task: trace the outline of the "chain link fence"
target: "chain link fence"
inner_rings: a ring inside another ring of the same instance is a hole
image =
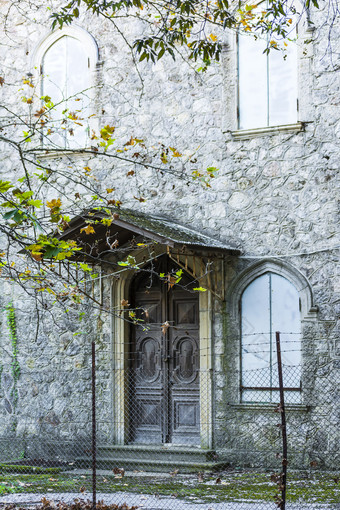
[[[3,364],[1,372],[0,505],[13,504],[27,505],[39,502],[42,497],[56,501],[92,500],[93,496],[107,504],[153,510],[216,510],[333,509],[340,508],[339,473],[339,400],[336,360],[317,367],[282,363],[287,444],[287,454],[283,444],[282,406],[277,361],[273,358],[269,374],[268,367],[241,368],[237,374],[239,389],[237,402],[221,398],[216,388],[221,382],[221,373],[204,367],[203,352],[196,361],[188,343],[170,359],[159,360],[151,344],[116,360],[114,364],[99,362],[111,355],[97,344],[94,357],[89,345],[84,348],[82,363],[70,362],[65,355],[44,366],[39,366],[39,359],[13,376],[13,364]],[[285,464],[287,469],[286,505],[282,506],[282,471]],[[264,360],[269,351],[256,345],[256,355]],[[226,385],[235,374],[223,374],[222,383]]]

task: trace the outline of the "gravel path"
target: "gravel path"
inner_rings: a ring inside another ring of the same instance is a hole
[[[162,498],[149,495],[140,495],[129,493],[107,494],[109,493],[97,493],[97,500],[103,500],[108,504],[121,504],[126,503],[131,506],[136,505],[142,510],[277,510],[275,503],[238,503],[234,502],[228,503],[196,503],[184,502],[174,498],[164,497]],[[70,502],[77,498],[86,500],[91,499],[91,493],[64,493],[30,494],[27,493],[23,494],[10,494],[0,497],[0,506],[10,503],[33,505],[41,502],[42,497],[55,501]],[[340,503],[334,504],[306,504],[292,503],[286,505],[286,510],[340,510]]]

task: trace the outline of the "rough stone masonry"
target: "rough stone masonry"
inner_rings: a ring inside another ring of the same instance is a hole
[[[219,168],[209,188],[194,182],[187,184],[172,174],[156,174],[148,167],[126,176],[131,165],[122,161],[98,159],[94,156],[53,154],[44,156],[43,161],[55,168],[55,183],[74,193],[79,189],[57,171],[68,165],[91,168],[102,188],[115,188],[115,194],[126,207],[149,214],[157,214],[227,243],[232,241],[241,251],[241,256],[227,256],[218,275],[226,290],[224,300],[212,294],[209,307],[212,390],[210,394],[210,446],[221,459],[234,464],[274,466],[277,443],[276,416],[271,404],[240,401],[240,301],[245,284],[265,272],[280,274],[292,282],[300,293],[302,337],[302,401],[288,407],[288,432],[290,452],[296,466],[308,466],[314,461],[324,468],[336,468],[339,439],[339,303],[340,281],[338,253],[339,243],[338,217],[340,141],[339,90],[339,53],[334,45],[340,34],[339,17],[332,28],[330,45],[326,4],[300,23],[298,45],[298,117],[295,125],[243,131],[237,127],[237,42],[235,33],[226,34],[221,64],[213,64],[203,73],[194,72],[187,62],[165,58],[154,64],[143,62],[135,66],[132,55],[119,33],[127,27],[129,41],[143,30],[139,21],[119,20],[116,31],[108,20],[82,12],[76,25],[90,34],[98,48],[98,60],[92,75],[94,95],[94,124],[115,126],[118,140],[124,142],[132,136],[142,138],[149,147],[163,143],[189,155],[194,153],[203,169],[209,166]],[[124,441],[117,434],[117,415],[113,371],[116,336],[109,314],[85,304],[81,324],[78,308],[65,313],[61,305],[43,312],[21,288],[1,279],[2,332],[0,343],[0,416],[1,460],[10,461],[33,455],[37,458],[49,456],[68,461],[88,443],[91,431],[91,386],[90,343],[93,338],[97,341],[98,417],[99,441],[111,444]],[[38,74],[36,56],[50,30],[50,3],[11,10],[5,20],[10,1],[1,1],[0,6],[3,28],[1,70],[10,86],[0,88],[1,103],[19,111],[21,79],[30,72],[35,79]],[[1,143],[1,178],[7,180],[20,175],[21,164],[9,145]],[[19,376],[17,381],[11,369],[13,355],[9,330],[6,326],[10,302],[15,312]],[[110,278],[104,276],[102,294],[107,307],[117,306]],[[144,203],[135,199],[135,195],[145,197]]]

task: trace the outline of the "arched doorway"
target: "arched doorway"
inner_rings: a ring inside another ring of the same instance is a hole
[[[136,316],[141,322],[131,328],[129,352],[129,381],[128,390],[129,412],[129,430],[128,437],[130,443],[142,444],[199,445],[201,441],[200,434],[200,373],[199,318],[199,297],[197,292],[193,291],[194,282],[183,272],[180,282],[174,285],[167,279],[167,275],[174,275],[179,268],[165,256],[145,267],[142,273],[134,279],[131,289],[131,302],[136,312]],[[164,278],[159,278],[158,274],[163,274]]]

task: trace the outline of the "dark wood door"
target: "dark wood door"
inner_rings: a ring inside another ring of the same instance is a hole
[[[145,321],[140,325],[133,327],[130,354],[129,412],[130,432],[130,442],[144,444],[152,444],[170,443],[176,445],[200,445],[199,371],[199,309],[198,294],[192,291],[193,284],[188,277],[183,275],[182,280],[171,289],[167,283],[154,276],[151,282],[149,272],[136,279],[133,291],[134,305],[137,310],[137,316]],[[158,262],[157,272],[171,273],[179,268],[171,266],[164,268],[165,260]],[[171,326],[167,328],[161,325],[167,322]]]

